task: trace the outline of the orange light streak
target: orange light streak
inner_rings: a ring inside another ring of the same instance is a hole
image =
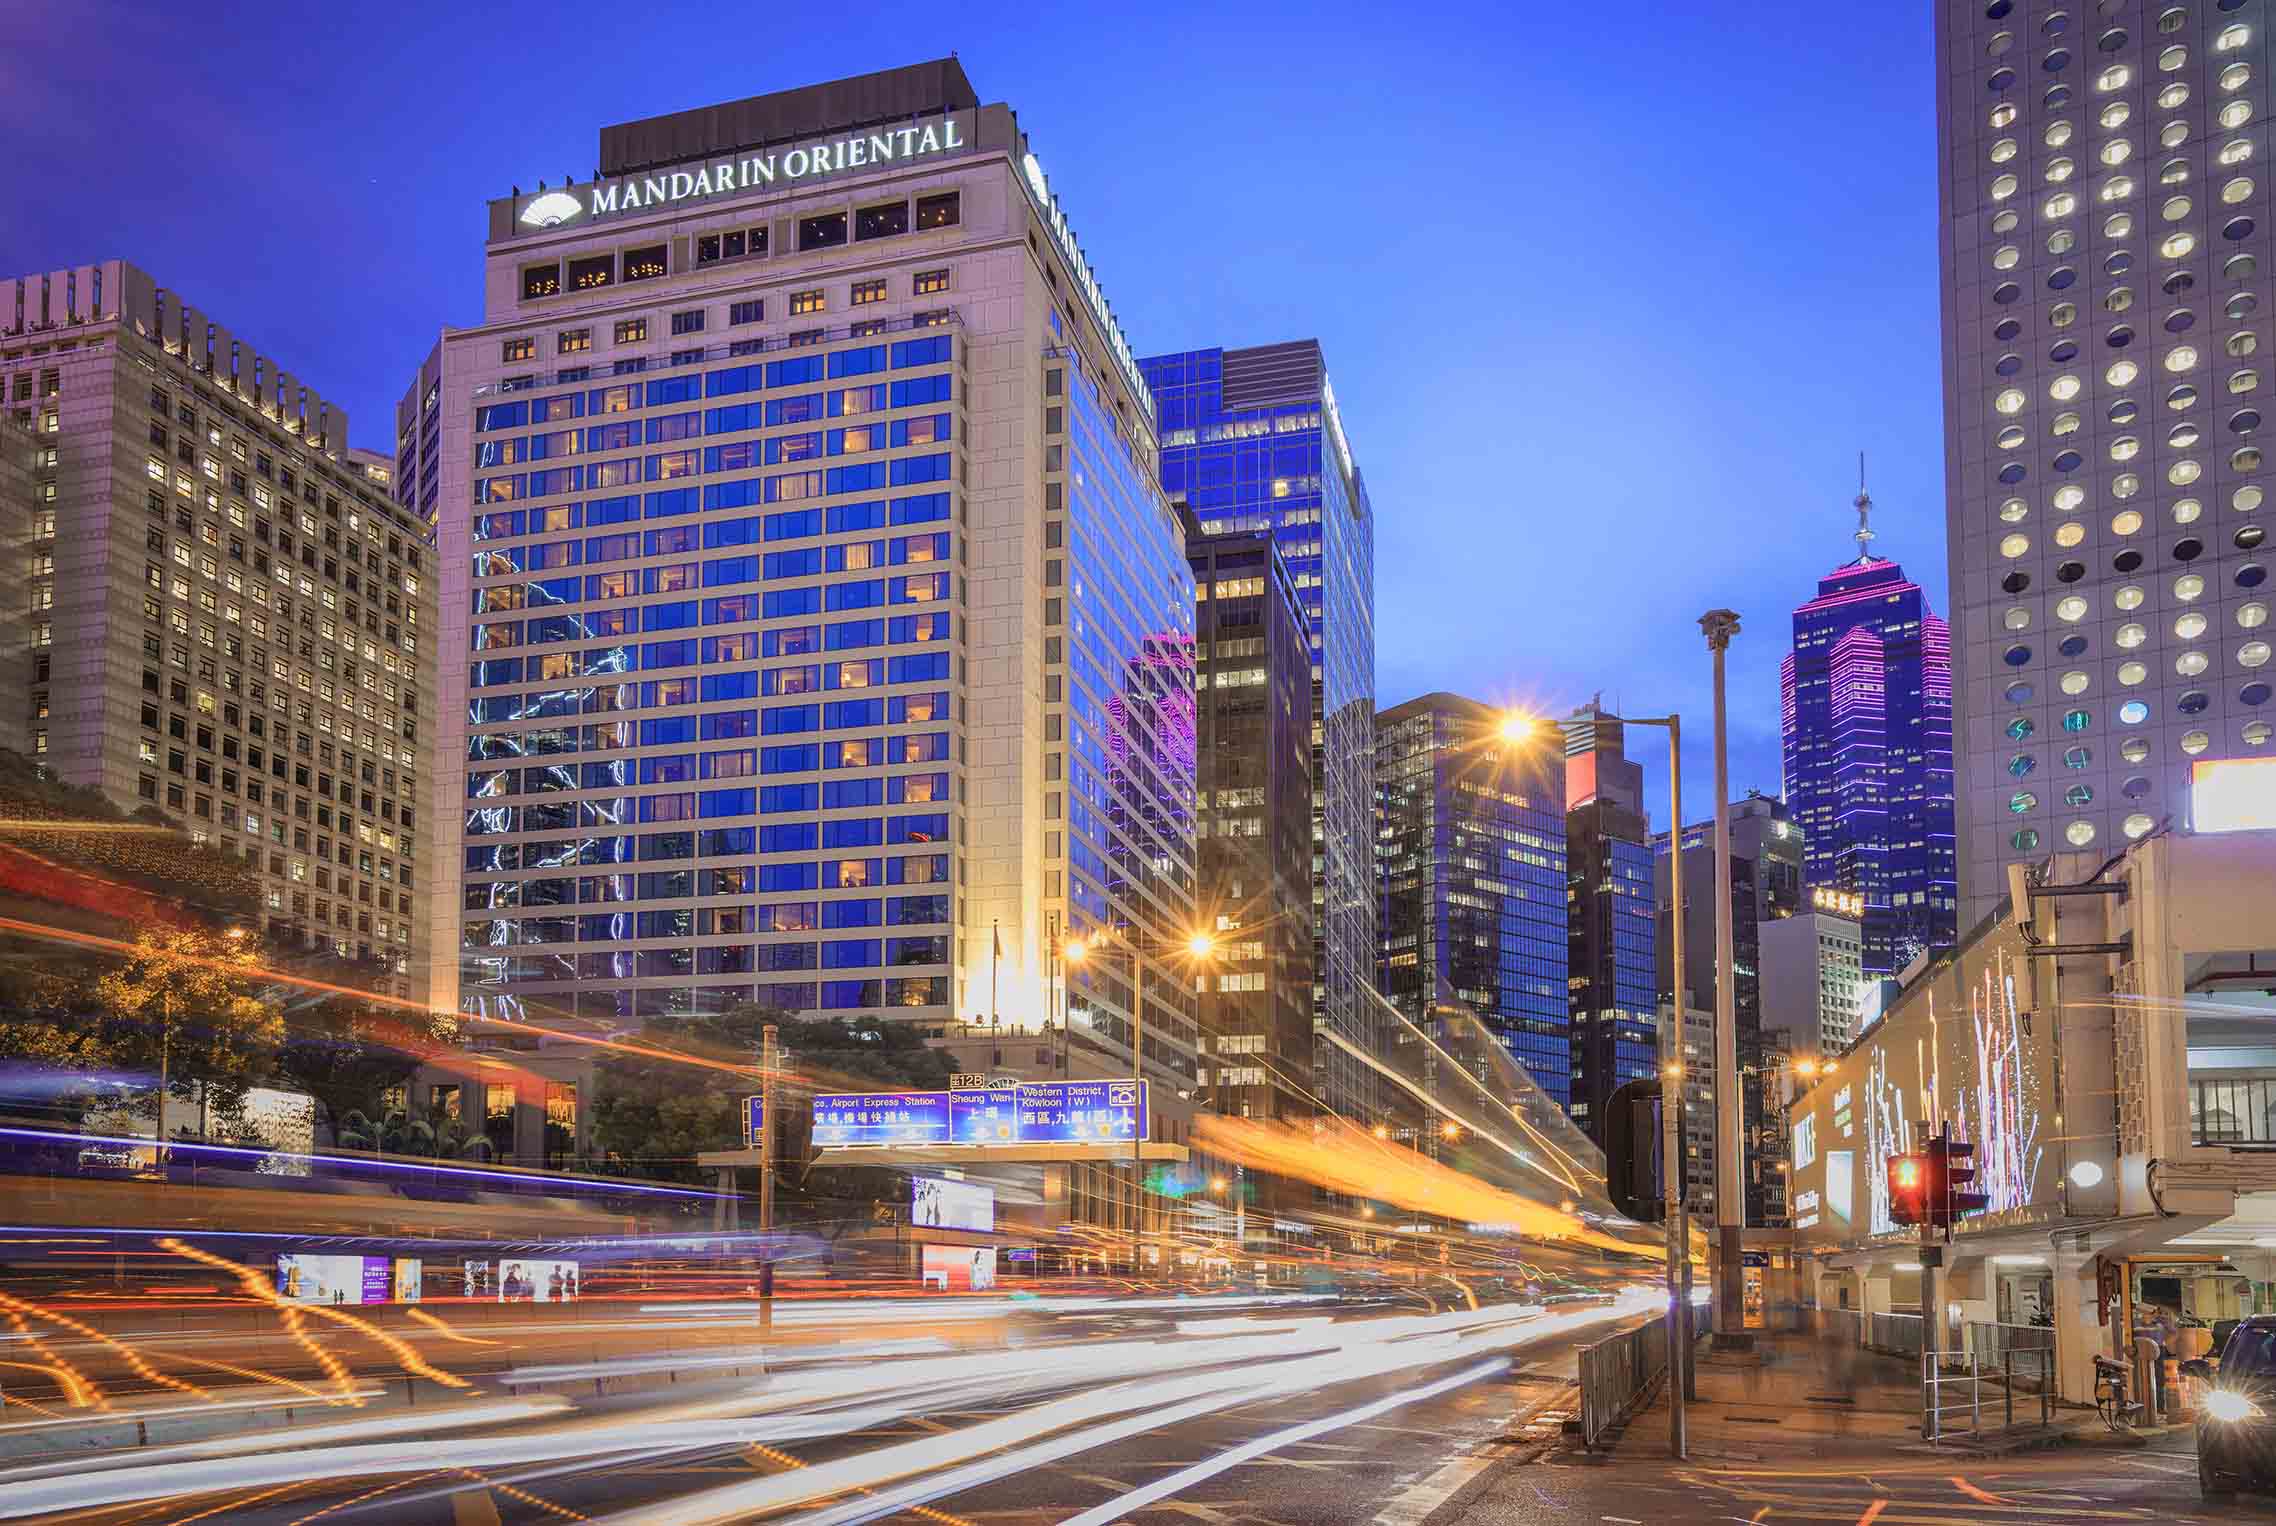
[[[300,1306],[286,1303],[257,1272],[169,1238],[157,1241],[159,1245],[183,1257],[234,1274],[250,1296],[281,1311],[281,1320],[289,1336],[304,1349],[340,1390],[340,1396],[325,1402],[361,1408],[365,1401],[356,1391],[351,1371],[304,1327]]]
[[[0,1307],[20,1314],[27,1313],[97,1341],[119,1352],[133,1370],[145,1379],[210,1402],[213,1396],[197,1385],[161,1373],[130,1346],[82,1322],[5,1293],[0,1293]]]

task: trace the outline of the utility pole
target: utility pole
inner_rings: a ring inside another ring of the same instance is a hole
[[[772,1240],[776,1151],[776,1075],[779,1059],[779,1027],[771,1022],[762,1027],[761,1067],[760,1194],[760,1229],[762,1237],[762,1261],[760,1279],[761,1325],[765,1330],[773,1327],[774,1261]]]
[[[1700,618],[1713,660],[1715,814],[1714,818],[1716,975],[1715,1064],[1716,1100],[1716,1210],[1718,1249],[1715,1268],[1714,1346],[1719,1350],[1744,1350],[1752,1345],[1744,1330],[1743,1237],[1745,1214],[1742,1165],[1742,1079],[1739,1073],[1736,1028],[1727,732],[1726,661],[1727,647],[1741,626],[1737,612],[1716,608]]]
[[[167,1147],[166,1124],[166,1104],[170,1089],[170,1050],[171,998],[170,989],[161,989],[162,1022],[161,1027],[161,1068],[156,1120],[154,1132],[157,1142],[155,1155],[157,1164],[163,1168],[169,1163],[170,1153]]]
[[[1679,715],[1671,714],[1667,720],[1670,755],[1671,847],[1670,869],[1673,1014],[1669,1058],[1663,1069],[1662,1110],[1662,1186],[1667,1242],[1668,1315],[1667,1346],[1671,1457],[1681,1460],[1687,1457],[1687,1401],[1690,1381],[1688,1217],[1685,1208],[1687,1165],[1682,1126],[1684,1076],[1684,951],[1683,828]]]

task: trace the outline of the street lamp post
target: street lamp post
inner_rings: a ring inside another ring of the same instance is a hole
[[[1150,1109],[1145,1105],[1147,1097],[1143,1073],[1144,1008],[1143,973],[1137,944],[1125,936],[1121,941],[1130,961],[1132,992],[1131,1076],[1137,1117],[1132,1140],[1132,1239],[1134,1264],[1139,1263],[1143,1237],[1143,1144],[1149,1130]],[[1092,939],[1078,937],[1068,941],[1063,954],[1069,965],[1081,964],[1106,937],[1103,933]],[[1206,960],[1214,949],[1214,939],[1207,933],[1195,932],[1186,940],[1186,952],[1197,961]],[[1164,1277],[1173,1275],[1174,1253],[1170,1242],[1167,1212],[1161,1214],[1163,1238],[1161,1250]]]
[[[1740,630],[1739,616],[1729,609],[1715,609],[1700,618],[1713,662],[1716,893],[1715,910],[1716,1019],[1715,1027],[1716,1115],[1715,1194],[1718,1249],[1715,1265],[1714,1346],[1719,1350],[1745,1350],[1752,1346],[1744,1327],[1742,1246],[1745,1217],[1742,1167],[1742,1084],[1737,1063],[1731,854],[1727,743],[1726,656],[1730,641]]]
[[[1666,1060],[1662,1064],[1661,1136],[1662,1140],[1662,1193],[1668,1297],[1666,1321],[1671,1456],[1681,1460],[1687,1456],[1687,1400],[1692,1397],[1689,1328],[1690,1256],[1681,1100],[1684,1081],[1684,1003],[1685,905],[1683,869],[1680,714],[1672,713],[1663,717],[1603,717],[1625,724],[1665,729],[1669,742],[1671,842],[1670,862],[1672,1019]]]

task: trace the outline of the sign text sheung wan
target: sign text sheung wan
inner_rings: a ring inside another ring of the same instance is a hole
[[[950,116],[920,124],[867,131],[780,151],[743,153],[687,168],[630,175],[535,196],[520,212],[518,221],[533,227],[552,226],[582,215],[600,216],[664,206],[686,200],[789,183],[857,168],[961,150],[968,146],[957,118]]]
[[[965,1145],[1058,1143],[1085,1144],[1124,1142],[1145,1136],[1146,1083],[1130,1080],[1097,1080],[1006,1085],[935,1092],[885,1092],[817,1095],[814,1099],[813,1140],[817,1146],[952,1144]]]

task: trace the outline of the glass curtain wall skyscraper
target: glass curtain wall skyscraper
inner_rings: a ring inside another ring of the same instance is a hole
[[[2267,130],[2275,68],[2266,0],[2087,8],[2064,0],[1942,0],[1936,5],[1947,492],[1962,916],[1970,924],[2005,896],[2003,865],[2072,850],[2114,851],[2168,823],[2188,829],[2193,767],[2221,759],[2267,755],[2276,723],[2270,641],[2264,417],[2274,283]]]
[[[1162,483],[1170,499],[1184,501],[1206,534],[1271,530],[1300,595],[1312,654],[1312,754],[1314,779],[1313,896],[1315,1019],[1364,1053],[1381,1053],[1386,1040],[1376,1004],[1364,992],[1376,973],[1377,915],[1374,843],[1374,652],[1373,520],[1365,484],[1351,454],[1317,341],[1307,340],[1243,349],[1205,349],[1155,356],[1139,362],[1154,395],[1161,440]],[[1333,1111],[1364,1121],[1380,1104],[1373,1071],[1325,1038],[1316,1048],[1315,1090]]]
[[[1453,694],[1434,692],[1388,710],[1376,717],[1384,942],[1380,986],[1391,1005],[1427,1034],[1445,1008],[1469,1008],[1501,1048],[1563,1109],[1572,1103],[1568,1000],[1565,763],[1560,739],[1505,740],[1499,733],[1502,716],[1490,707]]]
[[[1099,1043],[1128,1045],[1134,967],[1146,991],[1148,1056],[1164,1079],[1190,1082],[1196,1053],[1191,979],[1155,954],[1190,933],[1193,911],[1193,585],[1180,530],[1156,482],[1150,395],[1009,107],[981,104],[953,59],[604,130],[598,181],[491,203],[485,322],[449,333],[409,397],[402,424],[424,432],[429,389],[439,388],[439,542],[444,564],[448,893],[437,987],[477,1017],[568,1011],[610,1026],[734,1006],[1031,1030],[1072,1009]],[[1052,940],[1111,927],[1138,948],[1046,991]]]
[[[1571,1026],[1571,1115],[1601,1147],[1606,1104],[1620,1085],[1658,1073],[1656,1009],[1656,909],[1653,859],[1640,764],[1624,756],[1625,725],[1592,702],[1563,721],[1565,752],[1569,973],[1568,1009]]]
[[[1944,621],[1930,612],[1925,593],[1891,560],[1870,555],[1869,498],[1859,490],[1859,555],[1819,580],[1817,596],[1793,612],[1793,647],[1781,665],[1784,794],[1795,823],[1803,832],[1807,883],[1863,897],[1863,965],[1869,973],[1894,973],[1920,951],[1953,946],[1957,915],[1952,789],[1950,637]]]

